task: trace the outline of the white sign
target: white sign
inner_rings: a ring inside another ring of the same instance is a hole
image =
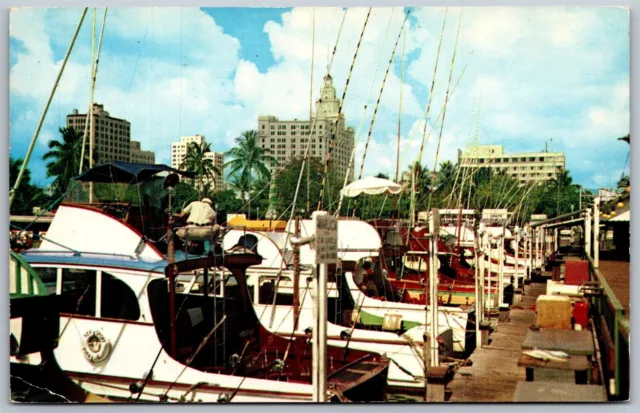
[[[337,229],[338,225],[338,218],[330,215],[319,213],[314,213],[313,218],[315,229],[315,240],[314,244],[315,254],[315,264],[332,264],[338,262],[338,255],[337,251],[338,243]]]

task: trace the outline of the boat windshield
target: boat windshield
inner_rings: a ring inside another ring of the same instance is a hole
[[[150,240],[158,240],[166,233],[168,218],[166,211],[168,204],[168,192],[163,187],[164,176],[160,174],[141,182],[123,183],[93,183],[93,202],[89,203],[90,182],[72,181],[65,197],[65,203],[80,204],[97,209],[134,227]]]

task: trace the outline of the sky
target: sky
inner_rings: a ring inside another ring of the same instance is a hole
[[[360,165],[374,109],[388,69],[364,164],[364,175],[395,172],[399,117],[401,126],[400,162],[402,170],[419,158],[421,142],[426,141],[420,162],[431,170],[435,161],[457,160],[457,151],[476,144],[501,144],[507,153],[549,150],[565,152],[566,164],[576,182],[588,188],[612,187],[628,169],[629,145],[616,139],[630,132],[630,83],[629,17],[627,9],[587,7],[424,8],[373,8],[363,31],[369,8],[315,8],[292,8],[113,8],[108,10],[95,90],[95,102],[103,104],[110,115],[131,121],[131,138],[156,153],[156,162],[170,164],[170,145],[181,137],[201,133],[218,153],[230,149],[241,132],[257,128],[258,115],[273,115],[281,119],[308,118],[311,91],[316,99],[329,64],[338,97],[342,96],[359,38],[364,33],[346,92],[343,110],[348,124],[357,131],[356,171]],[[10,156],[24,157],[82,13],[81,8],[21,8],[10,11]],[[90,96],[91,35],[93,10],[89,10],[45,119],[29,165],[34,183],[44,185],[49,182],[42,157],[51,139],[57,139],[66,115],[76,108],[86,114]],[[102,25],[104,9],[97,9],[97,35]],[[427,106],[429,110],[427,133],[423,135]],[[389,64],[396,43],[395,59]],[[335,58],[329,55],[337,44]]]

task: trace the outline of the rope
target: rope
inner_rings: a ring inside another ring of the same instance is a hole
[[[329,165],[331,160],[337,129],[341,119],[342,111],[351,77],[359,50],[371,12],[372,8],[370,7],[367,14],[354,54],[343,91],[336,119],[329,142],[327,156],[325,161],[324,170],[320,193],[317,208],[318,212],[321,209],[325,190]]]
[[[374,84],[382,58],[384,49],[392,20],[394,8],[392,8],[382,45],[371,82],[367,97],[365,101],[363,113],[361,117],[360,123],[357,131],[355,140],[346,174],[344,180],[343,187],[347,186],[348,179],[355,161],[355,155],[361,132],[368,107],[368,103],[370,99]],[[339,214],[342,204],[343,196],[341,192],[336,214]],[[348,211],[351,208],[347,208]]]

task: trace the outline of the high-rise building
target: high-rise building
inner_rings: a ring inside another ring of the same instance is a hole
[[[464,151],[458,150],[458,164],[463,168],[470,168],[487,167],[498,170],[499,169],[504,170],[506,174],[524,183],[532,181],[539,182],[554,179],[557,175],[565,170],[565,156],[563,152],[545,152],[527,153],[505,154],[502,145],[480,145],[468,149]]]
[[[263,148],[271,150],[273,156],[278,160],[280,169],[294,158],[302,158],[310,138],[311,140],[309,156],[324,162],[328,154],[331,136],[334,126],[337,122],[336,134],[331,159],[331,167],[339,176],[344,177],[347,171],[354,144],[354,129],[346,126],[343,112],[338,119],[338,113],[340,102],[336,95],[331,76],[327,75],[320,93],[320,97],[316,102],[316,109],[318,116],[313,130],[310,129],[314,119],[295,120],[280,120],[274,116],[258,116],[258,128],[259,134],[258,145]],[[354,175],[352,169],[348,181],[352,181]]]
[[[145,164],[155,164],[155,155],[153,151],[147,151],[141,149],[141,143],[137,141],[131,141],[130,154],[130,162],[134,163]]]
[[[130,161],[131,145],[130,124],[127,120],[111,117],[109,112],[105,111],[103,105],[94,103],[93,110],[94,121],[95,143],[94,149],[96,162],[98,164],[113,160],[126,161]],[[71,114],[67,115],[66,121],[67,127],[72,127],[77,131],[83,133],[85,129],[85,123],[88,119],[87,114],[80,114],[77,109],[74,109]],[[91,136],[90,130],[87,137]],[[87,151],[88,149],[88,138],[87,140]]]
[[[206,144],[206,140],[204,136],[198,135],[181,137],[180,142],[173,142],[171,145],[172,150],[171,165],[173,168],[180,169],[188,151],[188,146],[192,143],[199,145]],[[218,170],[221,174],[216,174],[214,179],[215,185],[215,190],[225,190],[224,177],[224,154],[217,152],[205,152],[205,159],[211,159]],[[205,182],[209,180],[206,178]]]

